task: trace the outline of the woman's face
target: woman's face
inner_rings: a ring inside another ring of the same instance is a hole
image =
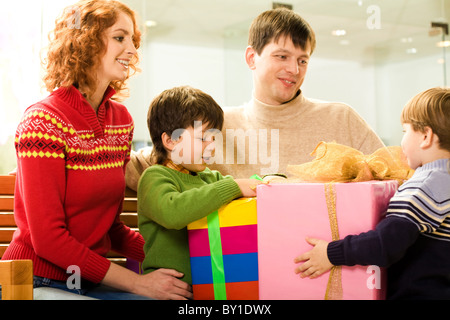
[[[133,57],[137,52],[133,42],[134,30],[134,25],[132,19],[126,14],[122,12],[119,15],[116,23],[105,31],[106,51],[101,60],[101,63],[98,70],[98,81],[103,84],[108,85],[113,81],[118,80],[126,80],[128,76],[128,65]]]

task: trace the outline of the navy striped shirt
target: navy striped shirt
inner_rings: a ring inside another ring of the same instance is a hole
[[[376,229],[357,235],[349,235],[342,240],[331,242],[328,246],[328,255],[330,262],[334,265],[375,265],[388,268],[387,291],[387,299],[450,299],[450,159],[441,159],[424,165],[416,169],[414,175],[402,185],[391,199],[386,217],[377,225]]]
[[[449,166],[450,162],[448,159],[441,159],[424,165],[418,168],[411,179],[401,186],[390,202],[387,216],[395,216],[404,218],[414,223],[423,235],[445,241],[450,241],[450,170]]]

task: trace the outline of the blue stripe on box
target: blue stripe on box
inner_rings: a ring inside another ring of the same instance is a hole
[[[200,257],[190,257],[191,268],[192,284],[212,284],[212,277],[211,256],[202,256]]]
[[[258,255],[255,251],[254,253],[223,255],[225,274],[225,282],[232,282],[258,281]],[[192,284],[206,284],[213,283],[212,277],[211,260],[210,256],[205,256],[201,257],[190,257],[191,266]]]
[[[235,282],[254,281],[258,281],[258,254],[255,252],[251,253],[241,254],[223,255],[224,258],[225,278],[226,282]]]

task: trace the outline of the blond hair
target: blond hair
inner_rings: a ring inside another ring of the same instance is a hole
[[[450,151],[450,88],[435,87],[422,92],[413,97],[404,107],[401,114],[401,122],[411,124],[412,128],[416,131],[424,132],[425,127],[430,127],[435,134],[439,137],[439,144],[440,148]]]

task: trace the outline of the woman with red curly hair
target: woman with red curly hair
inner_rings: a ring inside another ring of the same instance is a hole
[[[158,273],[141,275],[112,263],[105,256],[111,249],[141,262],[144,257],[142,236],[125,226],[119,219],[125,188],[124,171],[129,159],[134,126],[132,118],[125,107],[116,100],[124,96],[127,80],[136,70],[141,35],[138,29],[134,12],[117,0],[85,0],[67,8],[58,20],[49,44],[44,81],[51,95],[27,109],[17,129],[15,142],[17,158],[17,171],[15,201],[15,218],[18,228],[2,259],[32,259],[36,287],[51,287],[80,294],[76,298],[87,296],[103,299],[135,299],[147,297],[158,299],[180,299],[192,297],[189,286],[179,279],[182,275],[174,270],[162,270]],[[81,281],[70,282],[80,275]],[[44,290],[35,289],[35,296]],[[71,275],[74,269],[78,274]]]

